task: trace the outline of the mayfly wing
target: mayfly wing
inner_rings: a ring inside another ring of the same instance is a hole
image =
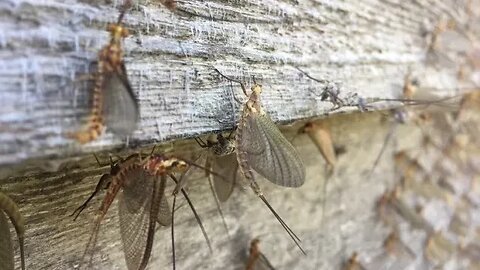
[[[6,195],[0,192],[0,214],[5,213],[10,219],[16,231],[19,244],[20,251],[21,265],[21,270],[25,269],[24,243],[24,234],[25,230],[24,226],[25,222],[23,217],[20,212],[16,203]]]
[[[160,204],[158,213],[157,217],[157,221],[160,225],[164,226],[168,226],[172,224],[172,213],[167,199],[166,196],[162,195],[160,200]]]
[[[106,74],[105,75],[104,96],[105,104],[103,112],[107,128],[117,135],[128,136],[135,130],[139,117],[139,110],[136,98],[128,80],[124,64],[122,63],[120,69]]]
[[[238,165],[237,158],[235,153],[231,153],[231,154],[224,156],[211,155],[212,161],[212,171],[216,172],[216,175],[210,174],[215,192],[218,198],[222,202],[226,202],[231,195],[237,182],[238,176]]]
[[[249,165],[261,175],[273,183],[281,186],[290,187],[299,187],[305,182],[305,168],[297,152],[293,146],[284,136],[268,115],[254,114],[248,115],[245,119],[245,125],[236,132],[241,132],[241,141],[237,147],[237,151],[241,151],[245,152]]]
[[[0,210],[0,264],[2,269],[9,270],[14,270],[14,254],[12,242],[10,232],[9,225],[6,217],[3,211]]]
[[[161,198],[164,194],[166,178],[162,177],[161,183],[156,176],[150,176],[144,169],[138,168],[132,171],[131,170],[124,183],[123,191],[120,195],[119,204],[119,215],[120,229],[126,263],[129,270],[134,270],[145,269],[151,253],[157,218],[160,206]]]

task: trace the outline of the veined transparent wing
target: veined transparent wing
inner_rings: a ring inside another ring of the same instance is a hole
[[[293,187],[299,187],[305,182],[305,168],[297,152],[293,146],[283,135],[267,114],[261,115],[255,114],[245,117],[245,125],[241,130],[242,141],[237,147],[237,151],[244,151],[247,155],[247,160],[252,168],[268,180],[280,186]]]
[[[139,111],[137,101],[129,83],[124,65],[122,63],[122,72],[112,72],[105,75],[104,90],[104,106],[103,111],[104,121],[108,130],[110,130],[114,133],[123,136],[128,136],[135,130],[139,117]]]
[[[237,160],[236,153],[232,153],[225,156],[220,156],[212,154],[209,158],[212,158],[212,171],[216,173],[216,175],[210,174],[213,180],[213,186],[216,194],[218,198],[221,202],[225,202],[229,198],[233,191],[238,179],[240,176],[238,172],[238,164]]]
[[[172,221],[172,216],[171,211],[167,198],[166,198],[163,193],[160,200],[160,207],[158,212],[157,221],[160,225],[164,226],[168,226],[171,225]]]
[[[4,212],[0,209],[0,268],[7,270],[14,270],[14,253],[8,221]]]
[[[139,167],[138,169],[127,172],[131,175],[126,175],[123,191],[120,195],[119,204],[119,213],[120,229],[125,257],[126,262],[129,270],[136,270],[145,269],[147,263],[150,256],[152,247],[156,221],[165,186],[162,178],[162,183],[158,183],[158,178],[150,175]],[[163,183],[163,191],[161,188]]]

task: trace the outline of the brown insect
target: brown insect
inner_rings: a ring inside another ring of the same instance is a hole
[[[171,212],[164,194],[166,183],[168,177],[178,182],[174,174],[186,172],[189,163],[181,159],[159,155],[150,155],[143,159],[141,154],[133,154],[126,159],[111,166],[111,173],[102,177],[100,181],[109,181],[107,192],[96,215],[93,229],[84,254],[92,254],[97,238],[101,222],[119,191],[119,217],[123,248],[128,269],[145,269],[151,253],[156,222],[166,226],[172,224],[173,212]],[[186,192],[182,188],[181,191],[187,200],[205,236],[204,228]],[[91,198],[75,211],[81,212]],[[95,192],[103,185],[99,183]],[[207,243],[211,249],[211,246],[207,236]],[[172,236],[173,234],[173,223],[172,225]]]
[[[250,253],[247,263],[246,270],[276,270],[260,250],[259,245],[259,239],[255,239],[251,241],[249,253]]]
[[[434,231],[433,227],[418,213],[403,201],[401,200],[400,196],[400,192],[398,188],[396,190],[384,193],[381,198],[377,202],[377,209],[380,219],[389,225],[397,226],[398,222],[396,218],[401,217],[406,221],[414,228],[421,229],[428,233],[430,233]]]
[[[16,231],[18,239],[20,251],[21,265],[21,269],[24,270],[25,268],[24,241],[24,234],[25,230],[24,226],[25,222],[23,217],[20,212],[16,203],[12,200],[6,195],[0,191],[0,269],[11,270],[15,269],[14,264],[14,253],[10,235],[10,231],[7,219],[7,215],[12,223]]]
[[[194,138],[201,147],[208,150],[205,161],[206,175],[209,180],[209,184],[215,200],[217,209],[222,219],[223,225],[227,233],[229,232],[220,203],[221,202],[226,202],[233,192],[235,187],[241,179],[241,175],[239,175],[238,164],[235,151],[235,143],[232,137],[233,130],[228,137],[224,137],[221,133],[217,134],[216,141],[208,139],[204,141],[200,138]],[[217,173],[215,174],[211,174],[212,171]]]
[[[106,30],[110,32],[110,42],[99,51],[97,69],[93,76],[94,83],[93,92],[93,101],[88,122],[83,130],[73,133],[66,134],[67,136],[74,139],[83,144],[90,142],[98,138],[102,134],[105,125],[114,133],[123,136],[127,136],[131,134],[136,127],[139,117],[139,111],[137,102],[129,81],[123,58],[122,40],[129,35],[129,32],[121,23],[126,11],[131,5],[130,1],[126,1],[116,24],[109,24]]]
[[[352,255],[344,265],[343,270],[365,270],[365,269],[361,264],[358,258],[358,253],[356,252],[355,251]]]
[[[215,69],[221,76],[229,80],[240,84],[243,92],[248,98],[243,107],[242,115],[236,131],[235,144],[237,159],[241,173],[249,183],[251,188],[269,209],[302,252],[306,254],[299,244],[299,239],[268,202],[256,180],[252,170],[254,170],[268,180],[275,184],[286,187],[299,187],[305,182],[305,168],[297,152],[291,143],[283,136],[281,132],[261,106],[260,95],[262,91],[261,85],[255,83],[251,89],[251,93],[247,94],[246,88],[243,82],[231,79]]]
[[[238,165],[235,150],[235,143],[231,132],[227,138],[219,133],[216,137],[216,142],[208,139],[205,143],[201,138],[196,138],[197,143],[203,148],[208,149],[208,151],[205,164],[207,176],[209,179],[214,192],[219,201],[224,202],[230,197],[239,178],[238,171]],[[208,173],[211,171],[218,173],[215,175]]]

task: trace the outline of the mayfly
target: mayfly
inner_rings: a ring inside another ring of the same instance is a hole
[[[377,202],[377,209],[380,219],[389,225],[397,226],[398,222],[397,218],[400,217],[409,223],[412,227],[417,229],[421,229],[428,233],[434,232],[434,229],[424,218],[421,214],[417,212],[413,209],[405,202],[400,198],[400,192],[398,188],[393,191],[387,192],[383,194],[381,198]]]
[[[11,270],[15,269],[14,264],[13,248],[10,236],[10,231],[7,220],[6,215],[10,219],[16,231],[19,243],[21,263],[21,269],[24,270],[25,268],[24,243],[24,231],[25,233],[24,224],[24,219],[14,201],[9,198],[8,196],[1,192],[0,193],[0,268],[2,269]]]
[[[404,244],[398,235],[398,234],[395,230],[386,238],[383,244],[383,252],[382,252],[371,259],[367,266],[370,269],[382,269],[384,266],[389,265],[389,269],[405,269],[414,261],[416,257],[412,250]]]
[[[102,134],[105,125],[114,133],[123,136],[127,136],[131,134],[136,127],[139,117],[139,110],[137,102],[129,81],[123,58],[122,40],[129,35],[129,31],[122,25],[122,20],[126,11],[131,5],[130,0],[126,0],[123,7],[116,24],[109,24],[106,30],[110,32],[110,42],[99,51],[97,69],[93,76],[94,82],[92,107],[87,125],[83,130],[73,133],[69,133],[68,136],[83,144],[94,140]]]
[[[236,131],[235,140],[235,145],[238,163],[240,170],[254,192],[263,202],[269,209],[302,252],[306,254],[299,243],[299,239],[268,202],[256,180],[252,170],[254,170],[268,180],[275,184],[286,187],[299,187],[305,182],[305,168],[297,152],[291,143],[283,136],[281,132],[261,106],[260,95],[262,91],[262,86],[256,83],[252,86],[250,95],[248,95],[244,84],[240,81],[234,80],[224,75],[215,69],[222,77],[240,84],[243,92],[248,98],[243,107],[242,115]]]
[[[357,252],[354,252],[350,258],[344,263],[343,270],[365,270],[365,269],[361,264],[358,257],[359,257]]]
[[[246,270],[276,270],[260,250],[259,245],[259,239],[255,239],[251,241],[249,253],[249,257],[247,263]]]
[[[195,139],[200,146],[201,147],[209,150],[206,159],[205,166],[207,169],[208,176],[211,181],[214,192],[220,201],[223,202],[227,201],[233,191],[238,179],[237,175],[238,167],[235,151],[235,143],[231,134],[227,137],[225,137],[219,133],[215,141],[207,139],[206,142],[199,138]],[[210,174],[209,170],[218,173],[215,175]],[[226,176],[226,180],[222,177],[219,176]]]
[[[171,224],[172,215],[165,196],[166,181],[168,177],[176,180],[174,173],[184,173],[188,167],[187,162],[177,158],[170,158],[160,155],[151,155],[145,158],[138,154],[126,159],[117,166],[111,166],[116,169],[105,178],[109,181],[107,193],[95,217],[94,227],[88,242],[84,255],[93,251],[101,223],[117,194],[121,189],[119,201],[119,215],[120,229],[125,257],[128,269],[145,269],[151,253],[156,222],[166,226]],[[192,209],[203,232],[203,227],[193,207]],[[187,197],[186,192],[181,188],[182,193]],[[82,204],[79,211],[83,210]],[[210,248],[210,242],[206,239]]]

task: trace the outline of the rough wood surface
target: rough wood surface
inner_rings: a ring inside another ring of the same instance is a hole
[[[223,1],[178,1],[178,13],[173,13],[161,6],[160,1],[136,1],[136,8],[126,16],[125,23],[133,34],[125,40],[126,60],[129,77],[140,102],[141,124],[130,140],[130,145],[141,145],[232,128],[239,108],[232,97],[232,90],[241,98],[241,90],[219,77],[212,68],[248,81],[253,75],[265,86],[263,97],[265,107],[276,121],[289,122],[326,113],[333,105],[320,99],[319,93],[327,87],[339,89],[343,98],[355,93],[361,96],[374,97],[398,97],[401,93],[403,78],[409,68],[413,68],[421,78],[429,78],[438,73],[454,78],[457,71],[446,69],[424,69],[431,30],[441,18],[450,18],[463,23],[468,14],[465,7],[470,2],[421,0],[409,1],[316,1],[270,0],[248,1],[239,0]],[[99,141],[86,146],[80,146],[63,136],[65,132],[74,130],[82,126],[89,108],[90,91],[86,82],[79,79],[81,75],[91,72],[90,66],[95,60],[97,51],[108,41],[105,25],[118,17],[117,1],[45,0],[3,0],[0,4],[0,164],[14,164],[29,159],[61,158],[122,146],[126,143],[108,133]],[[325,83],[313,82],[295,68],[297,65]],[[425,83],[430,86],[452,82],[445,80]]]

